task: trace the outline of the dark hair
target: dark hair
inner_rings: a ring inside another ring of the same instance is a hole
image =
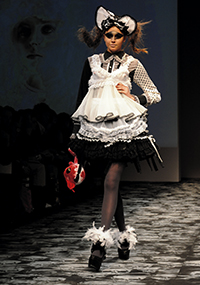
[[[147,48],[144,47],[143,40],[143,28],[146,24],[150,23],[150,21],[148,22],[137,22],[137,27],[134,33],[129,36],[127,36],[128,39],[127,43],[125,47],[129,47],[133,50],[132,51],[138,54],[142,52],[144,53],[148,53]],[[83,42],[90,48],[96,49],[100,44],[104,33],[96,26],[94,26],[94,27],[91,31],[87,31],[85,27],[80,28],[78,31],[78,37],[81,42]]]
[[[78,37],[81,42],[83,42],[90,48],[96,49],[100,44],[103,36],[103,32],[96,26],[94,26],[94,27],[91,31],[87,31],[85,27],[80,28],[78,31]]]
[[[143,28],[145,25],[150,23],[150,21],[146,22],[137,22],[137,26],[136,30],[133,34],[128,37],[128,41],[126,47],[129,45],[133,52],[134,52],[138,54],[142,52],[147,54],[148,53],[147,48],[144,47],[143,36]]]

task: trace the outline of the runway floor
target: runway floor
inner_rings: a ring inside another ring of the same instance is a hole
[[[126,223],[135,227],[138,238],[138,243],[134,252],[132,250],[130,259],[126,261],[119,260],[117,256],[117,250],[114,246],[107,251],[107,257],[103,264],[100,272],[91,271],[87,266],[90,249],[90,243],[81,239],[87,229],[92,226],[94,220],[98,227],[100,220],[102,194],[98,193],[96,198],[85,199],[77,204],[66,207],[55,213],[50,214],[31,222],[15,228],[0,235],[0,284],[30,284],[77,285],[108,285],[112,284],[119,285],[126,284],[149,285],[160,284],[185,285],[200,284],[200,181],[183,181],[179,183],[122,183],[121,188],[124,204],[126,219]],[[114,221],[112,227],[115,227]]]

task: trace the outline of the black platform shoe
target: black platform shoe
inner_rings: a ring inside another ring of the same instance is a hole
[[[124,260],[128,260],[129,258],[130,251],[129,248],[129,244],[126,239],[124,242],[120,244],[121,248],[118,248],[118,255],[120,259]]]
[[[103,257],[99,257],[91,254],[90,258],[89,259],[88,267],[97,270],[95,271],[99,271],[100,268],[103,261],[104,260],[106,259],[106,251],[104,246],[102,247],[100,242],[95,243],[97,244],[93,244],[91,251],[91,253],[92,253],[97,250],[99,250],[102,256]]]

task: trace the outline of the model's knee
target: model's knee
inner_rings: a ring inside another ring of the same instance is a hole
[[[113,191],[111,192],[115,191],[118,191],[118,181],[115,179],[111,178],[107,178],[106,180],[105,178],[104,187],[105,191]]]
[[[104,182],[104,186],[105,190],[110,191],[118,191],[119,184],[121,175],[124,168],[123,164],[119,163],[113,163],[110,168],[107,174]]]

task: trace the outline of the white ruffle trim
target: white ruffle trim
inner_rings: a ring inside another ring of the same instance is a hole
[[[129,244],[129,250],[134,249],[137,242],[137,236],[133,227],[129,226],[127,226],[125,231],[121,232],[119,230],[115,230],[113,233],[114,240],[118,247],[121,248],[121,244],[126,240]]]
[[[124,118],[119,118],[118,120],[110,122],[92,123],[82,118],[81,121],[81,127],[77,135],[78,139],[83,139],[89,141],[99,141],[104,143],[108,143],[108,146],[112,145],[113,143],[121,141],[126,142],[131,142],[132,139],[138,136],[142,133],[146,132],[147,134],[146,128],[147,130],[147,120],[145,116],[141,117],[138,117],[133,119],[128,122],[126,122]]]
[[[93,227],[89,229],[88,230],[83,238],[83,239],[87,239],[88,241],[92,241],[95,245],[98,241],[100,242],[102,247],[105,246],[107,248],[111,247],[114,243],[114,241],[111,233],[111,229],[104,231],[104,226],[97,229],[95,226],[95,222],[93,222]]]

